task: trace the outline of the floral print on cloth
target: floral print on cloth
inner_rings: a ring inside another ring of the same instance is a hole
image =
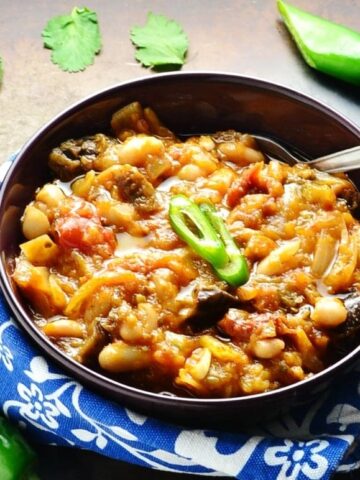
[[[246,432],[236,434],[216,431],[183,428],[128,410],[121,405],[100,396],[62,372],[54,363],[46,359],[12,317],[4,299],[0,297],[0,404],[5,415],[21,427],[34,442],[62,445],[91,450],[109,457],[151,468],[169,471],[214,476],[226,475],[244,480],[259,479],[268,480],[304,480],[329,479],[335,470],[346,471],[360,467],[360,448],[358,444],[360,427],[360,371],[355,371],[342,378],[342,383],[309,407],[298,408],[280,419]]]

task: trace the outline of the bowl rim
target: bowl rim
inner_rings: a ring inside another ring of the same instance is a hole
[[[348,354],[318,373],[296,383],[265,392],[248,395],[225,398],[213,398],[183,397],[148,391],[114,380],[74,360],[63,352],[44,335],[40,331],[15,296],[5,268],[4,252],[1,252],[0,273],[0,286],[9,307],[10,314],[14,314],[23,329],[43,355],[55,361],[57,368],[64,368],[66,374],[93,387],[104,395],[103,389],[115,393],[122,398],[128,393],[136,398],[141,399],[145,397],[149,400],[165,402],[172,404],[195,405],[199,406],[206,405],[242,404],[249,402],[264,402],[271,399],[291,394],[297,395],[298,391],[318,381],[330,377],[338,370],[344,369],[347,363],[355,357],[360,356],[360,345],[353,349]],[[313,108],[327,115],[347,129],[358,138],[360,144],[360,127],[341,113],[324,103],[298,91],[281,84],[272,82],[259,77],[238,74],[234,72],[228,72],[208,70],[163,73],[129,79],[98,90],[73,103],[53,117],[34,133],[17,153],[15,159],[7,171],[0,186],[0,214],[3,213],[4,196],[13,174],[28,149],[56,125],[79,110],[106,97],[111,97],[117,90],[132,86],[141,86],[148,83],[159,82],[181,77],[191,79],[229,82],[262,89],[288,97]]]

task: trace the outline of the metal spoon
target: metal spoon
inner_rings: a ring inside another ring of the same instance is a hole
[[[294,165],[298,163],[306,163],[312,167],[329,173],[346,172],[353,170],[360,169],[360,146],[340,151],[324,156],[309,161],[303,158],[298,158],[287,150],[285,147],[273,140],[262,136],[252,135],[256,140],[259,147],[262,152],[268,155],[283,161],[291,165]]]

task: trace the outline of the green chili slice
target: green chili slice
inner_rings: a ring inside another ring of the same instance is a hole
[[[170,199],[169,215],[171,226],[181,239],[185,241],[195,252],[210,263],[215,267],[222,267],[227,263],[228,257],[224,245],[221,241],[209,222],[196,204],[184,195],[175,195]]]
[[[288,3],[282,0],[277,0],[278,9],[286,25],[294,39],[300,51],[308,65],[313,68],[356,85],[360,85],[360,33],[341,25],[332,22],[299,9]]]
[[[210,223],[221,239],[225,247],[228,257],[228,261],[224,267],[218,267],[214,266],[215,271],[220,278],[233,286],[239,286],[247,282],[249,278],[249,271],[247,262],[245,258],[241,253],[233,238],[229,232],[225,224],[213,205],[206,203],[200,205],[200,209]]]
[[[219,277],[221,279],[233,286],[238,286],[246,283],[249,277],[249,271],[246,259],[241,253],[239,249],[220,216],[213,205],[208,203],[201,204],[200,207],[190,199],[183,195],[177,195],[172,197],[170,201],[169,216],[172,227],[182,240],[183,240],[199,255],[210,263]]]

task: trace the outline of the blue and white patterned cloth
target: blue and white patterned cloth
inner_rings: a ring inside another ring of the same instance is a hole
[[[88,449],[113,458],[147,467],[174,472],[190,473],[211,476],[228,476],[248,480],[257,478],[277,480],[329,479],[334,471],[348,471],[360,467],[360,369],[342,378],[342,383],[309,407],[297,409],[278,420],[267,424],[251,433],[227,433],[210,430],[193,430],[169,424],[138,414],[91,391],[66,374],[43,356],[13,319],[4,299],[0,298],[0,404],[4,413],[27,432],[29,438],[41,443],[60,445]],[[5,166],[0,169],[0,175],[6,170]]]

